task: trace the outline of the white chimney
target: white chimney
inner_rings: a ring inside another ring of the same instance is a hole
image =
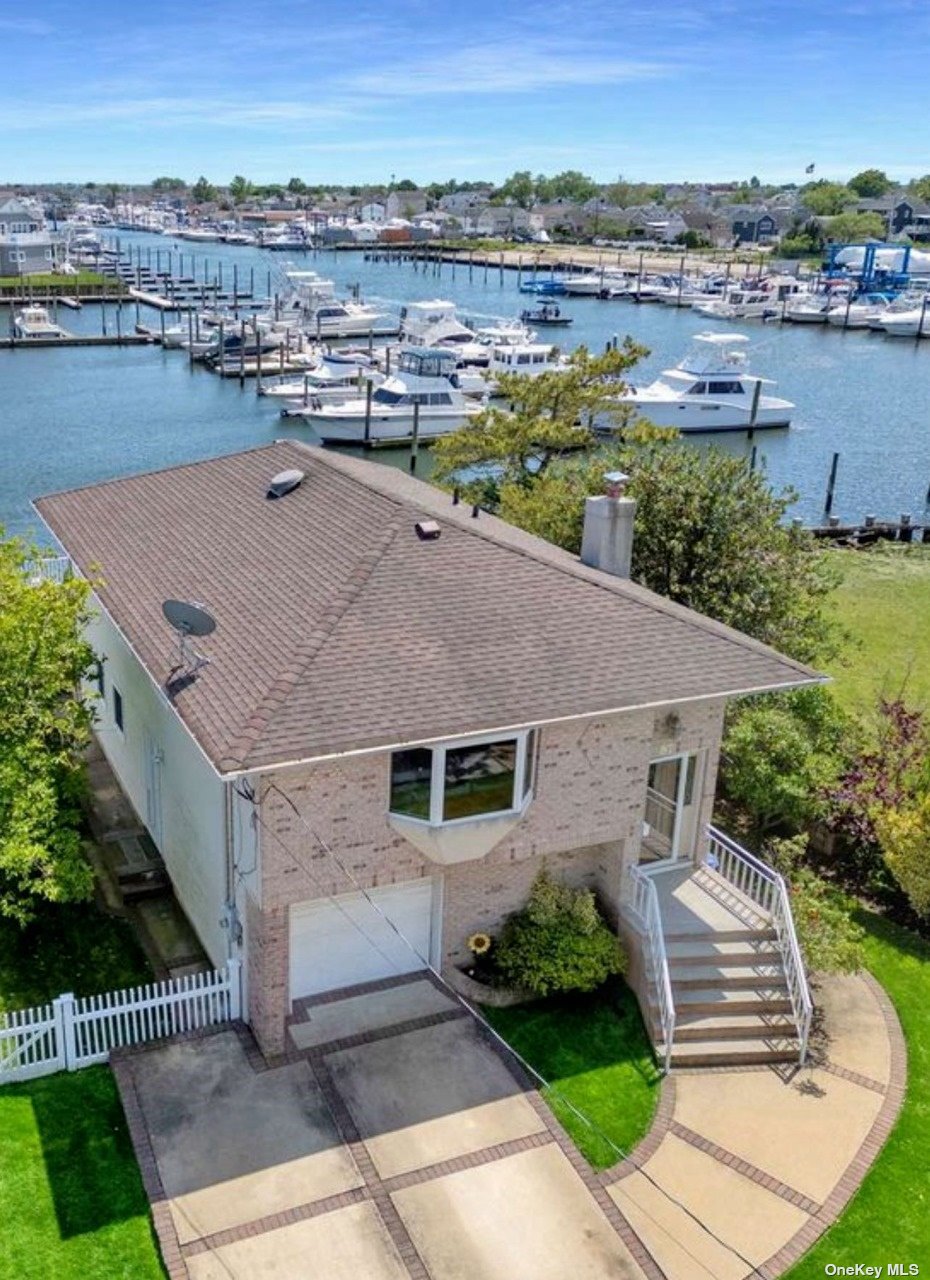
[[[636,506],[635,500],[624,495],[624,488],[629,477],[621,472],[605,472],[606,494],[586,498],[581,553],[581,563],[622,578],[630,578],[634,517]]]

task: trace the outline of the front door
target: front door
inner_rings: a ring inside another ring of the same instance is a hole
[[[696,788],[697,754],[683,754],[656,760],[649,764],[643,835],[640,862],[651,862],[681,858],[691,854],[694,840],[697,804]]]

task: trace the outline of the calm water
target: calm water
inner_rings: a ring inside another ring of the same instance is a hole
[[[14,532],[41,532],[29,500],[36,495],[125,473],[164,466],[260,444],[304,429],[280,420],[275,402],[190,365],[182,352],[143,347],[0,352],[0,522]],[[791,431],[757,435],[758,451],[776,488],[789,485],[798,492],[797,513],[810,522],[820,517],[832,452],[841,454],[833,511],[854,520],[871,510],[881,517],[896,517],[905,510],[922,517],[930,478],[930,341],[890,340],[876,333],[747,323],[739,328],[751,336],[751,368],[778,382],[778,392],[798,405]],[[303,254],[300,265],[313,267],[343,287],[360,281],[364,298],[392,303],[434,297],[452,299],[465,317],[514,317],[528,300],[518,292],[515,273],[505,273],[503,286],[496,272],[444,265],[440,275],[403,265],[364,262],[360,254]],[[652,352],[631,379],[641,384],[680,358],[694,333],[718,326],[686,309],[569,298],[563,304],[576,322],[556,340],[600,349],[614,335],[630,334]],[[243,282],[253,265],[257,291],[286,268],[281,256],[243,248],[212,246],[194,254],[196,274],[222,260],[228,286],[234,261]],[[80,313],[61,310],[59,321],[72,332],[101,332],[101,308],[88,306]],[[164,266],[168,238],[121,234],[123,241],[161,249]],[[749,447],[743,434],[715,437],[718,446],[745,454]],[[384,462],[406,465],[405,453],[374,455]],[[124,332],[135,325],[134,306],[122,311]],[[109,331],[115,332],[115,308],[107,307]],[[190,273],[191,254],[184,248],[184,273]],[[155,325],[158,318],[143,310],[142,321]]]

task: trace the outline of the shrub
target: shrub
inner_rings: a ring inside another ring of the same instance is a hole
[[[624,972],[625,959],[619,940],[600,917],[593,892],[586,890],[576,890],[557,882],[544,870],[536,877],[527,906],[506,921],[495,950],[497,970],[506,981],[540,996],[567,991],[592,991],[612,975]]]
[[[851,918],[855,902],[802,863],[806,840],[802,835],[791,839],[772,840],[766,850],[772,862],[788,882],[792,912],[799,945],[808,971],[822,973],[853,973],[862,968],[864,960],[862,945],[864,930]]]

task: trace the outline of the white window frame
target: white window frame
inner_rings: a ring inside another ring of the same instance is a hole
[[[528,778],[525,792],[519,797],[516,793],[524,780],[527,756],[531,736],[539,730],[525,729],[491,737],[483,735],[465,737],[422,748],[432,752],[430,784],[430,817],[426,819],[395,811],[390,808],[390,788],[388,800],[388,812],[406,821],[416,822],[426,827],[453,827],[486,820],[521,816],[535,795],[535,775],[538,769],[539,755],[539,740],[537,735],[532,775]],[[508,809],[449,819],[443,817],[445,790],[446,751],[472,746],[489,746],[512,741],[516,742],[513,794],[517,797],[517,803]],[[406,749],[418,749],[415,743]]]
[[[701,752],[697,749],[692,749],[652,758],[648,761],[647,772],[654,765],[678,761],[680,765],[676,787],[674,824],[670,852],[667,859],[661,859],[661,863],[677,862],[687,855],[683,855],[680,848],[685,796],[687,789],[688,761],[694,759],[694,771],[692,779],[692,790],[696,791],[698,784],[698,771],[701,766]]]

